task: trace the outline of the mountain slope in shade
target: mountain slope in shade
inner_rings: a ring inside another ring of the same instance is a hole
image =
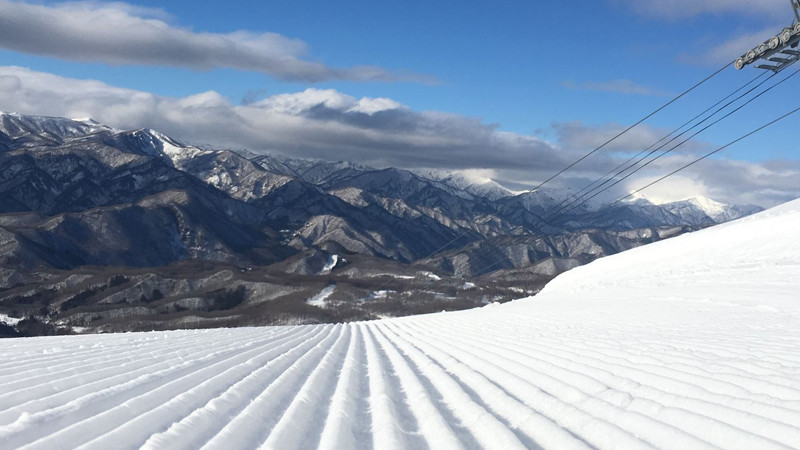
[[[31,214],[0,216],[0,242],[6,244],[0,255],[0,265],[28,270],[49,268],[70,269],[83,265],[149,267],[165,265],[185,259],[198,259],[250,263],[273,263],[295,252],[278,243],[277,234],[261,225],[264,214],[254,207],[220,196],[218,192],[199,190],[171,190],[143,198],[135,202],[97,208],[75,213],[63,213],[48,217]]]
[[[800,222],[800,200],[750,217],[608,257],[559,276],[537,297],[473,310],[349,324],[186,331],[7,340],[3,343],[0,380],[7,389],[0,396],[0,447],[51,447],[245,448],[420,448],[739,448],[778,449],[797,448],[800,438],[800,332],[800,276],[800,242],[795,235]],[[336,292],[327,285],[319,293]]]
[[[583,206],[562,214],[555,212],[571,198],[572,192],[546,189],[515,195],[481,188],[485,179],[440,173],[427,175],[397,168],[376,169],[346,162],[311,161],[185,145],[153,129],[119,131],[92,121],[0,113],[0,312],[89,331],[154,329],[181,326],[196,313],[209,313],[226,324],[241,325],[350,320],[434,311],[510,300],[518,292],[538,292],[546,281],[564,270],[610,254],[747,214],[753,210],[721,207],[706,199],[671,205],[655,205],[642,201],[607,207]],[[165,265],[180,265],[176,278],[193,278],[192,267],[214,267],[209,272],[233,271],[244,283],[267,275],[282,279],[280,286],[262,280],[230,294],[241,302],[223,302],[227,286],[189,292],[172,282],[150,281],[146,273],[162,275],[172,270]],[[341,287],[326,298],[326,307],[310,307],[301,296],[309,280],[291,274],[316,277],[320,283],[337,283]],[[334,255],[350,262],[323,275],[318,271],[276,273],[289,266],[312,267]],[[138,283],[150,284],[121,304],[105,302],[106,297]],[[282,299],[256,313],[249,309],[271,288]],[[211,300],[231,306],[223,312],[208,311]],[[74,296],[80,297],[79,305],[66,311],[62,306]],[[84,265],[92,265],[92,280],[82,278]],[[57,289],[51,286],[52,278],[68,280]],[[433,287],[426,272],[443,281]],[[210,326],[208,321],[197,321],[192,326]],[[452,275],[471,277],[468,284]],[[164,323],[157,313],[166,311]],[[80,313],[80,322],[69,318]]]

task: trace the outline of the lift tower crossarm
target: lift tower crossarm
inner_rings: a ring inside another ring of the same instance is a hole
[[[796,20],[793,24],[785,28],[779,33],[746,53],[737,59],[734,64],[737,69],[741,69],[745,66],[761,60],[768,62],[778,63],[773,65],[767,64],[762,64],[755,67],[777,72],[800,59],[792,49],[797,47],[800,42],[800,0],[790,0]]]

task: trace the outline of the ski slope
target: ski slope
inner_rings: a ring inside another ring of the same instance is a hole
[[[800,202],[796,201],[757,215],[599,260],[558,277],[537,297],[475,310],[351,324],[141,333],[3,340],[0,346],[0,448],[340,448],[679,448],[779,449],[800,447],[800,238]]]

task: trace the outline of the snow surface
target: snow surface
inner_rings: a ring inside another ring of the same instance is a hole
[[[322,269],[320,273],[321,274],[328,274],[335,268],[339,261],[339,257],[337,254],[333,254],[329,256],[328,260]]]
[[[22,320],[21,318],[17,318],[11,317],[5,314],[0,313],[0,323],[4,323],[4,324],[12,326],[16,325]]]
[[[327,303],[327,300],[333,293],[335,291],[336,285],[329,285],[317,294],[314,296],[306,300],[306,303],[312,306],[321,307],[325,307]]]
[[[796,201],[754,216],[607,257],[559,276],[534,298],[467,311],[349,324],[94,335],[3,340],[0,350],[0,448],[304,448],[677,448],[779,449],[800,447],[800,243],[800,202]]]

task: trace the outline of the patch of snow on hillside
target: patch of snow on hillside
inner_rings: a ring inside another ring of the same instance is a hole
[[[695,196],[684,200],[694,204],[700,208],[711,217],[715,217],[722,214],[726,213],[726,205],[703,196]]]
[[[3,323],[10,326],[14,326],[24,319],[11,317],[8,315],[4,314],[0,314],[0,323]]]
[[[206,150],[202,150],[196,147],[179,144],[169,137],[157,131],[150,129],[143,130],[150,135],[160,143],[162,153],[171,159],[176,166],[182,162],[187,161],[202,155],[208,154],[213,152]]]
[[[306,303],[312,306],[321,307],[325,307],[327,303],[327,300],[330,296],[335,291],[336,285],[330,285],[322,290],[321,292],[314,296],[306,300]]]
[[[322,269],[320,273],[321,274],[328,274],[332,271],[331,270],[335,268],[339,261],[339,257],[337,254],[333,254],[329,256],[328,260]]]

